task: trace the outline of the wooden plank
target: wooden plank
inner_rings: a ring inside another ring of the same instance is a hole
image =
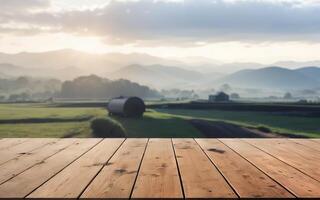
[[[0,166],[0,184],[15,176],[20,173],[29,168],[35,165],[44,161],[45,159],[62,150],[76,141],[75,139],[67,139],[61,140],[59,141],[58,139],[53,141],[44,148],[39,148],[21,156],[7,162]]]
[[[318,143],[320,143],[320,139],[309,139]]]
[[[12,148],[4,149],[0,151],[0,165],[12,159],[19,157],[19,156],[27,154],[36,149],[41,148],[50,143],[56,140],[57,139],[51,139],[45,138],[47,139],[35,139],[29,140],[20,145],[13,146]]]
[[[138,175],[136,183],[133,191],[132,198],[183,198],[183,195],[180,181],[177,167],[172,145],[171,139],[150,139],[146,150],[144,158],[142,162],[140,171]]]
[[[289,139],[262,139],[264,140],[258,139],[259,140],[264,142],[264,144],[275,145],[284,149],[286,149],[292,153],[293,153],[306,156],[310,156],[310,159],[320,159],[320,152],[316,151],[313,149],[307,146],[297,143],[294,142]]]
[[[180,171],[185,197],[186,198],[237,198],[237,196],[217,169],[211,162],[196,142],[192,139],[173,139],[174,149],[175,149],[178,165]]]
[[[249,198],[256,198],[261,197],[268,198],[293,197],[290,193],[251,164],[218,140],[214,139],[197,139],[197,141],[205,152],[213,162],[235,190],[240,197]]]
[[[313,140],[307,139],[290,139],[290,141],[294,142],[294,143],[299,145],[303,145],[319,152],[320,150],[320,144]]]
[[[270,139],[256,140],[258,139],[245,139],[245,141],[250,143],[268,153],[294,167],[307,174],[320,182],[320,156],[319,152],[308,149],[310,148],[305,148],[301,145],[298,147],[293,143],[290,142],[285,139],[280,140]]]
[[[20,174],[19,175],[0,185],[0,197],[7,198],[23,198],[29,194],[60,171],[67,166],[72,162],[99,142],[102,140],[100,139],[79,139],[79,141],[60,152],[49,158],[44,162],[38,164]]]
[[[106,163],[122,143],[125,139],[105,139],[96,146],[58,174],[36,190],[27,197],[30,198],[78,198],[83,191],[92,180]]]
[[[29,139],[25,138],[5,138],[1,140],[0,141],[0,151],[2,150],[11,148],[17,145],[21,144]]]
[[[222,142],[240,154],[249,161],[279,183],[286,188],[291,192],[297,197],[301,198],[320,197],[320,182],[317,181],[304,174],[292,167],[268,154],[245,142],[238,139],[221,139]]]
[[[138,171],[139,166],[145,150],[147,142],[147,139],[127,139],[121,147],[102,170],[85,191],[81,197],[82,198],[106,198],[115,199],[119,198],[128,199],[132,190]]]

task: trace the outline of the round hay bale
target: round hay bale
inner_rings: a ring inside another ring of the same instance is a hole
[[[120,98],[116,98],[111,100],[109,103],[107,108],[110,114],[114,115],[118,115],[126,117],[142,117],[145,110],[146,109],[144,101],[140,98],[136,97],[122,97]]]

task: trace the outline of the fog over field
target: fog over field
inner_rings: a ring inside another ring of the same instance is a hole
[[[300,97],[318,97],[320,88],[320,65],[320,61],[301,62],[283,61],[267,65],[256,63],[225,63],[203,58],[177,59],[167,59],[145,54],[122,54],[118,53],[98,54],[91,54],[73,50],[68,49],[38,53],[0,54],[0,66],[1,72],[0,76],[2,84],[0,90],[4,94],[12,94],[18,92],[25,92],[29,93],[33,91],[59,93],[61,87],[65,86],[64,81],[70,81],[82,76],[96,75],[102,79],[116,80],[123,79],[148,87],[152,90],[158,90],[159,94],[155,95],[148,95],[143,97],[160,97],[161,90],[185,90],[190,92],[185,97],[199,96],[204,98],[208,95],[221,90],[229,93],[232,92],[240,93],[243,97],[266,97],[271,95],[282,96],[286,92],[290,92]],[[100,95],[86,96],[86,98],[103,97]],[[126,91],[122,95],[129,95]],[[28,83],[19,83],[27,80]],[[105,97],[112,97],[112,95],[106,95]],[[81,99],[81,94],[76,96]],[[168,95],[171,92],[163,92]],[[73,95],[67,95],[68,99]],[[50,86],[46,86],[48,81]],[[90,77],[95,80],[94,76]],[[121,95],[120,91],[117,95]]]

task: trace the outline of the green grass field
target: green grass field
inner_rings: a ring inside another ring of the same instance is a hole
[[[74,122],[70,123],[40,123],[34,124],[30,123],[26,124],[0,124],[0,137],[24,137],[37,138],[41,137],[47,138],[45,137],[59,138],[72,136],[75,137],[91,137],[91,131],[89,122]]]
[[[143,119],[130,119],[118,117],[114,117],[114,119],[120,122],[127,132],[129,137],[204,137],[201,133],[189,123],[185,120],[180,117],[164,113],[159,112],[152,110],[148,110],[144,115]]]
[[[71,108],[53,107],[48,104],[38,104],[0,104],[0,120],[7,119],[14,119],[41,118],[66,119],[79,118],[85,116],[100,116],[105,115],[105,110],[100,108]]]
[[[0,137],[93,137],[90,126],[90,120],[82,122],[77,122],[78,119],[84,116],[99,117],[107,117],[108,114],[105,108],[86,108],[72,107],[68,108],[55,107],[45,104],[0,104],[0,120],[15,120],[32,118],[33,119],[74,119],[74,122],[46,123],[20,123],[16,124],[0,123]],[[171,115],[153,111],[147,111],[142,119],[131,119],[116,117],[114,117],[123,127],[126,131],[128,137],[202,137],[201,133],[186,121],[178,117]]]
[[[271,113],[263,112],[255,112],[233,111],[202,110],[170,109],[159,109],[158,112],[166,113],[174,115],[178,117],[189,119],[200,119],[218,121],[224,121],[248,127],[252,127],[255,128],[261,126],[268,128],[274,132],[280,133],[288,133],[307,136],[310,137],[320,137],[320,118],[302,117],[292,116],[276,115]]]
[[[119,122],[126,131],[127,137],[200,137],[204,136],[187,121],[190,119],[197,119],[225,121],[249,127],[255,127],[262,126],[267,127],[275,132],[284,133],[299,134],[311,137],[320,137],[320,118],[313,118],[273,115],[269,113],[255,112],[226,111],[204,110],[187,110],[165,109],[159,109],[157,110],[148,110],[142,119],[132,119],[117,117],[112,118]],[[90,126],[90,119],[83,121],[78,121],[78,119],[85,116],[90,118],[99,117],[107,117],[107,112],[105,108],[72,107],[56,107],[46,104],[0,104],[0,137],[93,137]],[[32,120],[28,123],[8,123],[4,120],[18,120],[20,119],[66,119],[69,121],[63,122],[55,122],[49,123],[45,121],[42,123],[33,123]]]

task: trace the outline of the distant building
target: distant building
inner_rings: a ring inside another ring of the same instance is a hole
[[[229,99],[229,95],[223,92],[219,92],[215,95],[209,95],[209,102],[228,102],[230,98]]]

